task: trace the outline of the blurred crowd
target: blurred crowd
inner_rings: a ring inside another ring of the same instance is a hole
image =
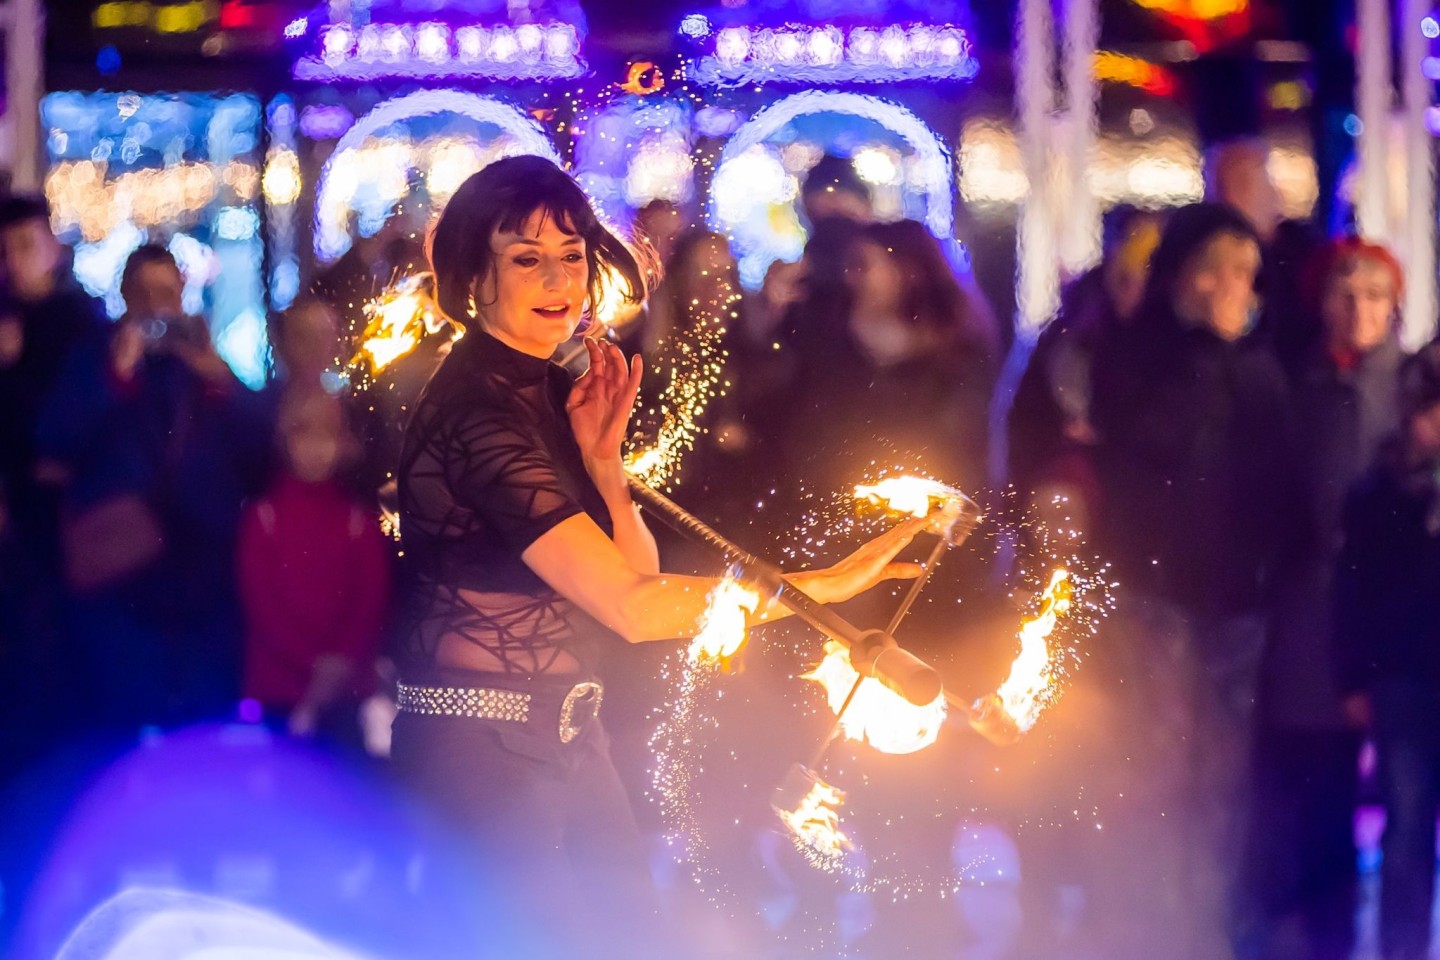
[[[1428,956],[1440,795],[1440,345],[1408,355],[1399,342],[1403,270],[1383,246],[1281,220],[1260,145],[1241,141],[1211,154],[1208,201],[1164,212],[1117,208],[1105,217],[1102,263],[1067,286],[1059,314],[1035,343],[1011,343],[974,281],[965,250],[913,221],[881,222],[850,162],[827,156],[809,173],[801,197],[810,239],[798,263],[775,262],[759,290],[740,299],[724,334],[728,384],[685,471],[687,504],[725,529],[786,524],[805,510],[809,494],[843,489],[878,464],[903,463],[973,491],[1004,475],[1017,497],[993,505],[1078,528],[1113,569],[1118,601],[1085,665],[1114,715],[1106,744],[1132,813],[1082,872],[1097,889],[1128,877],[1094,955],[1115,958],[1350,958],[1355,948],[1355,809],[1372,788],[1385,808],[1379,935],[1386,960]],[[389,712],[384,641],[404,557],[378,524],[405,408],[445,347],[422,351],[381,387],[355,392],[334,372],[353,349],[344,320],[392,271],[393,250],[364,248],[270,324],[271,372],[264,390],[243,387],[214,350],[204,320],[182,310],[182,273],[163,247],[141,246],[123,269],[124,314],[112,322],[77,285],[42,201],[18,196],[0,202],[5,298],[0,305],[0,782],[72,737],[237,717],[358,754],[384,755]],[[649,396],[664,383],[666,351],[741,289],[728,243],[673,205],[657,202],[637,213],[636,228],[665,264],[664,279],[622,340],[651,359]],[[1006,352],[1027,359],[1017,383],[1003,377]]]

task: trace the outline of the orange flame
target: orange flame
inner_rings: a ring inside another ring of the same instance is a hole
[[[793,839],[822,864],[838,865],[845,855],[854,849],[852,842],[840,828],[840,808],[844,801],[844,793],[810,773],[812,783],[810,788],[794,809],[784,810],[776,808],[776,812],[791,834]]]
[[[403,277],[363,305],[362,311],[366,321],[360,345],[351,364],[367,363],[372,377],[413,351],[427,334],[436,332],[446,323],[428,291],[429,275],[421,273]],[[460,327],[454,327],[454,335],[457,340],[461,334]]]
[[[701,619],[701,630],[691,643],[689,654],[693,661],[716,660],[723,669],[727,669],[732,658],[737,655],[748,639],[747,615],[755,611],[760,600],[758,592],[738,580],[730,573],[710,592],[707,608]]]
[[[901,754],[916,752],[934,742],[945,719],[947,707],[943,694],[926,706],[912,704],[874,678],[865,678],[839,721],[843,735],[852,740],[868,742],[871,747],[886,753]],[[825,690],[830,709],[838,714],[859,676],[849,661],[848,651],[833,639],[824,645],[825,656],[819,664],[802,678],[818,681]]]
[[[907,475],[884,478],[873,484],[860,484],[853,489],[855,497],[894,512],[924,518],[936,509],[943,509],[946,504],[963,498],[959,491],[937,481],[921,477]]]
[[[1053,571],[1048,585],[1042,594],[1039,611],[1035,616],[1022,622],[1020,632],[1021,650],[1012,665],[1009,676],[995,693],[1003,708],[1022,732],[1032,728],[1045,706],[1054,698],[1055,682],[1051,653],[1047,642],[1059,619],[1071,610],[1073,591],[1065,568]]]

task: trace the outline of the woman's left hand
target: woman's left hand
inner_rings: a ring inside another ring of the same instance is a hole
[[[621,462],[621,447],[627,437],[629,419],[639,391],[643,365],[639,355],[633,356],[628,367],[619,348],[610,343],[587,339],[585,343],[590,359],[590,371],[575,383],[567,400],[566,409],[575,438],[588,469],[618,467]]]

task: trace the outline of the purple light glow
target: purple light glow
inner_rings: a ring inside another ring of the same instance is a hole
[[[847,28],[793,24],[776,28],[727,27],[716,32],[710,52],[690,63],[689,73],[702,83],[729,84],[787,80],[805,82],[890,82],[902,80],[970,79],[978,72],[978,62],[972,57],[969,38],[961,27],[948,24],[893,25],[882,29],[866,27]]]
[[[373,79],[387,77],[487,77],[509,79],[541,79],[575,77],[584,72],[585,64],[580,57],[580,38],[574,25],[564,23],[456,27],[440,22],[368,24],[360,28],[339,22],[321,30],[321,54],[302,58],[293,67],[296,80]]]
[[[348,109],[340,105],[313,105],[303,108],[300,114],[299,125],[300,132],[306,137],[312,140],[338,139],[355,123],[355,117]]]

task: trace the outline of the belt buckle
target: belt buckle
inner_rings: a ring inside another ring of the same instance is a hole
[[[576,684],[566,695],[561,706],[559,721],[559,738],[562,744],[567,744],[580,734],[584,724],[597,718],[603,697],[603,687],[599,682],[587,681]],[[584,716],[579,725],[573,724],[577,704],[588,708],[588,716]]]

